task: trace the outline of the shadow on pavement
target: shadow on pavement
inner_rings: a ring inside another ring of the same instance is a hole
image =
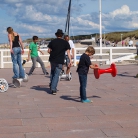
[[[136,76],[133,76],[125,74],[121,73],[123,74],[117,74],[117,76],[127,77],[131,77],[136,78]]]
[[[61,96],[59,97],[65,100],[70,100],[78,102],[82,102],[80,101],[80,97],[67,95],[63,95],[65,96]],[[99,96],[94,95],[92,96],[86,97],[89,98],[102,98]]]
[[[34,89],[40,91],[44,91],[48,93],[49,94],[51,94],[50,87],[49,89],[48,85],[40,85],[36,86],[32,86],[31,89]]]
[[[60,98],[66,100],[70,100],[78,102],[80,102],[80,97],[67,95],[63,95],[65,96],[60,96]],[[76,98],[75,99],[75,97],[76,97]]]
[[[89,97],[87,98],[102,98],[99,96],[94,95]]]

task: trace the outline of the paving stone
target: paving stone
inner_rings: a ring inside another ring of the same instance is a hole
[[[0,134],[0,138],[26,138],[24,133],[17,133],[15,134]]]
[[[66,131],[58,132],[54,132],[50,133],[52,132],[40,133],[30,133],[26,134],[26,138],[50,138],[48,137],[53,138],[85,138],[83,137],[88,138],[93,138],[91,137],[97,138],[99,137],[104,138],[105,136],[105,135],[102,131],[93,129],[88,129],[90,130],[78,130]]]
[[[22,83],[22,87],[18,88],[14,88],[11,84],[12,80],[12,69],[1,69],[1,77],[5,78],[9,82],[9,87],[8,91],[0,94],[0,138],[85,138],[129,138],[134,138],[138,137],[138,84],[138,79],[133,77],[137,74],[138,65],[127,65],[125,66],[117,66],[118,72],[116,77],[112,77],[111,74],[101,74],[99,79],[95,79],[93,72],[91,69],[88,74],[87,93],[87,97],[93,101],[93,103],[84,104],[80,102],[79,89],[79,84],[78,75],[76,72],[76,66],[71,69],[73,76],[72,81],[67,81],[63,80],[58,82],[58,90],[57,95],[52,95],[49,86],[49,76],[43,76],[41,68],[36,68],[34,75],[29,76],[29,81],[26,83]],[[110,66],[103,66],[100,68],[107,68]],[[31,68],[26,68],[27,72]],[[51,68],[48,68],[49,73]]]
[[[20,119],[2,119],[4,120],[0,120],[0,127],[5,126],[21,126],[22,124],[22,120]]]

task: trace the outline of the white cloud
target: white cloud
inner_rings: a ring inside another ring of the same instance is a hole
[[[50,16],[42,13],[38,11],[31,5],[30,6],[26,6],[25,11],[25,13],[23,17],[21,18],[24,19],[22,18],[26,19],[26,18],[33,21],[51,21],[52,20]]]
[[[127,5],[123,5],[120,9],[116,9],[116,10],[110,13],[113,18],[115,18],[113,17],[120,15],[118,16],[123,15],[129,15],[130,14],[130,10],[128,6]]]
[[[43,33],[47,30],[45,29],[44,28],[40,26],[30,25],[25,24],[21,24],[17,27],[22,27],[20,28],[25,29],[31,32]]]
[[[9,16],[16,22],[11,24],[9,19],[7,19],[8,22],[3,28],[9,24],[18,32],[24,37],[35,35],[46,36],[50,37],[50,35],[53,36],[58,28],[62,29],[64,31],[67,12],[68,8],[68,4],[67,0],[3,0],[5,1],[0,0],[1,1],[0,6],[7,12],[8,10]],[[118,31],[132,29],[137,29],[138,27],[138,11],[131,11],[128,5],[123,5],[118,8],[108,13],[102,13],[102,27],[103,31],[109,30],[112,31]],[[96,13],[87,14],[77,13],[77,11],[81,11],[82,7],[86,6],[85,5],[85,1],[81,4],[77,5],[78,0],[74,0],[72,4],[71,22],[70,26],[71,30],[70,29],[71,33],[73,29],[74,36],[76,34],[82,33],[85,34],[95,33],[99,32],[99,14],[98,9]],[[91,0],[88,1],[91,2]]]

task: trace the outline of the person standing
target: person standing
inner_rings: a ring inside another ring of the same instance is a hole
[[[50,88],[52,92],[53,95],[55,95],[57,91],[57,87],[60,73],[62,69],[62,67],[64,63],[65,52],[67,52],[67,54],[69,58],[70,62],[69,60],[68,68],[69,67],[72,65],[71,61],[70,50],[70,46],[68,42],[66,40],[62,39],[63,35],[63,31],[60,29],[59,28],[55,34],[57,38],[56,38],[49,43],[48,46],[48,52],[50,55],[49,59],[51,66],[50,84]]]
[[[85,53],[84,53],[81,55],[77,70],[79,78],[80,86],[80,94],[81,102],[84,103],[91,103],[92,101],[87,98],[86,93],[87,80],[87,76],[89,69],[89,68],[94,69],[100,68],[98,66],[98,65],[91,63],[90,59],[90,55],[91,56],[95,54],[95,49],[93,47],[89,46],[86,50]]]
[[[64,34],[64,39],[69,43],[71,50],[70,51],[71,59],[74,59],[74,51],[75,47],[73,41],[71,40],[70,39],[68,35],[69,34]],[[68,66],[68,65],[70,61],[69,62],[69,58],[66,51],[65,55],[65,59],[66,63],[65,63],[67,67],[66,74],[67,78],[69,76],[70,68],[72,68]],[[63,74],[64,72],[64,67],[63,65],[62,72]]]
[[[123,39],[122,41],[122,45],[123,47],[125,43]]]
[[[130,38],[129,43],[129,47],[133,47],[133,42]]]
[[[125,46],[128,46],[128,43],[126,39],[125,42]]]
[[[7,29],[9,42],[10,46],[11,59],[12,59],[13,66],[13,70],[14,76],[12,78],[14,79],[23,78],[25,77],[25,73],[21,62],[22,62],[21,54],[24,54],[24,49],[21,37],[20,36],[16,31],[15,33],[12,27],[8,27]]]
[[[38,36],[33,36],[32,40],[33,38],[33,42],[30,43],[29,48],[28,57],[27,61],[31,60],[30,59],[30,56],[31,54],[32,66],[28,74],[28,75],[32,75],[32,74],[36,67],[36,62],[38,62],[41,66],[42,70],[44,74],[44,75],[48,75],[49,73],[47,71],[43,62],[39,56],[38,53],[38,51],[42,53],[43,55],[44,53],[38,48],[37,44],[38,38]]]

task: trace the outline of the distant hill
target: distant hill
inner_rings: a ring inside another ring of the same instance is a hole
[[[105,39],[111,41],[115,41],[119,42],[121,39],[121,33],[122,35],[122,40],[126,39],[127,38],[133,39],[131,38],[136,39],[138,39],[138,30],[134,30],[136,31],[124,32],[114,32],[106,34],[105,35]],[[104,36],[103,37],[104,39]]]
[[[127,39],[125,38],[129,38],[132,39],[130,38],[137,39],[138,39],[138,30],[134,30],[136,31],[130,31],[118,32],[114,32],[102,34],[102,38],[104,39],[104,36],[106,40],[111,41],[117,41],[117,42],[121,41],[121,33],[122,35],[122,40]],[[94,34],[84,35],[70,36],[72,38],[70,39],[77,40],[90,39],[91,37],[95,37],[96,39],[99,38],[99,34],[95,33]],[[55,38],[39,38],[39,41],[44,40],[49,41]],[[33,40],[29,38],[23,41],[26,42],[30,43],[30,42]]]

